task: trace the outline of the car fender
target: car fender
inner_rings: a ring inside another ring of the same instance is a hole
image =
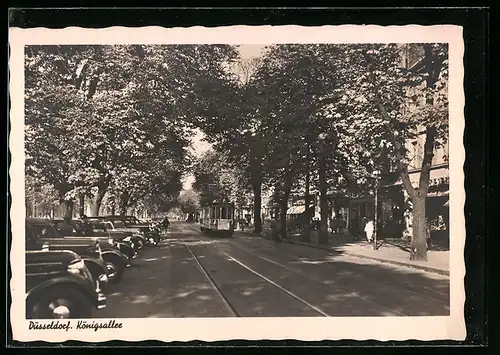
[[[52,278],[38,284],[27,292],[26,296],[27,304],[33,303],[32,300],[37,298],[41,294],[49,288],[54,287],[71,287],[75,288],[79,290],[87,296],[94,306],[97,304],[97,294],[92,287],[94,286],[85,279],[81,277],[60,276],[58,277]]]
[[[103,274],[107,274],[107,268],[105,264],[102,260],[95,258],[87,257],[83,257],[82,255],[82,259],[89,270],[93,276],[96,274],[99,276]]]
[[[102,252],[102,256],[103,260],[109,259],[120,260],[118,261],[124,268],[127,263],[128,259],[124,254],[117,250],[107,250]]]
[[[135,254],[135,250],[134,249],[129,243],[125,242],[117,242],[116,245],[118,251],[125,255],[127,259],[129,259],[129,255],[127,254],[131,254],[131,256],[130,257]]]

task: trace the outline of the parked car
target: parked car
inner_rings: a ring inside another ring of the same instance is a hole
[[[98,240],[87,239],[82,239],[64,240],[58,233],[55,227],[48,220],[40,218],[25,218],[25,229],[26,251],[53,250],[67,250],[72,251],[81,256],[94,278],[104,282],[108,282],[108,270],[101,257],[101,249]]]
[[[99,231],[103,227],[113,240],[128,243],[133,247],[136,252],[143,248],[147,243],[145,236],[139,230],[135,229],[127,229],[123,223],[119,221],[115,222],[106,220],[100,217],[89,217],[88,220],[93,226],[98,225]]]
[[[113,231],[108,229],[107,223],[91,221],[92,227],[92,236],[96,237],[106,245],[106,242],[110,248],[115,248],[118,250],[128,258],[129,262],[134,259],[138,256],[138,249],[135,245],[134,240],[125,233],[121,233],[118,231]]]
[[[135,217],[127,216],[102,216],[98,217],[92,217],[93,220],[98,220],[106,222],[111,222],[115,231],[130,232],[143,238],[145,245],[152,246],[157,246],[161,240],[161,236],[160,233],[147,224],[137,224],[138,222]]]
[[[26,318],[30,319],[91,318],[94,310],[106,308],[107,300],[100,288],[100,281],[93,278],[83,259],[76,252],[59,250],[60,251],[26,251],[25,255],[26,263]]]
[[[115,250],[108,249],[103,251],[98,237],[78,236],[62,236],[50,221],[39,218],[26,218],[26,246],[27,250],[39,250],[43,249],[54,250],[72,250],[83,258],[88,268],[94,277],[104,279],[101,275],[104,274],[108,282],[116,283],[121,280],[125,268],[127,263],[127,258],[122,254]]]

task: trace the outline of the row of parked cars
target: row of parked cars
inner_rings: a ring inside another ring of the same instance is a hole
[[[69,221],[71,228],[62,228],[63,221],[38,218],[25,218],[26,234],[26,319],[75,318],[90,318],[95,310],[105,308],[107,303],[106,294],[110,284],[120,282],[127,269],[143,248],[158,246],[162,238],[162,232],[160,228],[149,223],[142,223],[133,216],[102,216]]]

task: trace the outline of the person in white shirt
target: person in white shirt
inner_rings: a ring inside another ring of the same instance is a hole
[[[371,243],[373,238],[374,228],[374,223],[372,219],[369,219],[365,226],[364,231],[368,242]]]

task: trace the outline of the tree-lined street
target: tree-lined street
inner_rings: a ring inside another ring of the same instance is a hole
[[[239,232],[234,239],[210,238],[202,235],[196,225],[188,223],[173,223],[167,237],[158,248],[147,250],[134,263],[121,284],[113,286],[108,295],[109,306],[99,313],[99,317],[191,317],[322,316],[400,316],[449,315],[449,281],[447,277],[334,254],[324,251],[301,246],[286,244],[275,245],[270,241]]]
[[[290,229],[287,212],[292,196],[303,195],[305,211],[298,222],[304,240],[308,240],[312,215],[313,195],[319,196],[319,243],[327,244],[332,205],[328,197],[332,192],[347,199],[368,198],[378,189],[380,176],[396,175],[405,193],[397,209],[402,210],[394,220],[396,231],[409,240],[412,260],[426,260],[432,218],[436,219],[439,213],[426,206],[431,187],[431,174],[437,150],[446,146],[448,135],[448,49],[446,44],[279,44],[265,47],[258,57],[242,58],[237,45],[210,45],[28,46],[25,57],[26,97],[26,180],[27,204],[39,206],[44,215],[52,215],[56,205],[62,207],[66,215],[75,215],[75,205],[83,215],[85,203],[92,202],[91,214],[164,214],[177,206],[193,217],[197,209],[217,199],[229,200],[239,208],[251,205],[252,223],[255,233],[262,231],[263,195],[270,193],[276,221],[284,238]],[[213,149],[200,157],[191,151],[194,131],[201,132]],[[188,175],[194,175],[193,194],[187,200],[181,185]],[[378,214],[366,212],[364,217],[372,221]],[[357,223],[362,229],[365,224],[358,215]],[[416,169],[418,180],[409,177]],[[446,166],[447,152],[441,158]]]
[[[448,97],[448,45],[440,43],[383,44],[351,44],[199,45],[79,45],[27,46],[25,52],[25,158],[26,213],[35,227],[31,253],[42,248],[70,248],[78,254],[90,252],[79,248],[89,244],[94,257],[93,279],[124,276],[123,281],[107,290],[108,305],[98,316],[107,317],[323,316],[444,315],[449,311],[449,278],[398,266],[353,258],[328,249],[320,250],[289,243],[298,241],[325,248],[341,241],[365,242],[374,254],[393,239],[407,261],[429,265],[428,251],[449,250]],[[160,242],[160,231],[169,225],[168,217],[173,221],[166,239]],[[103,250],[113,257],[102,266]],[[82,237],[80,244],[68,244],[75,237]],[[91,244],[98,234],[100,245]],[[260,237],[269,232],[272,241]],[[234,238],[221,239],[218,232]],[[252,49],[255,56],[242,55]],[[124,268],[138,254],[130,268]]]

